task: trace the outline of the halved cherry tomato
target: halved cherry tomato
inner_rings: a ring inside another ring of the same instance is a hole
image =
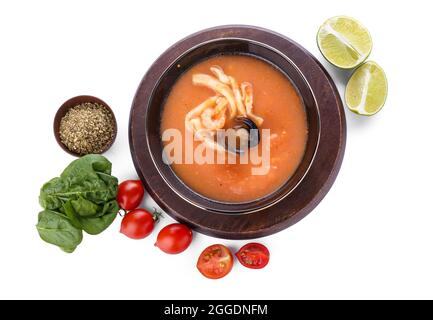
[[[166,226],[159,232],[155,245],[159,248],[164,252],[170,254],[177,254],[182,252],[188,248],[192,240],[192,231],[186,226],[182,224],[178,223],[174,223]]]
[[[155,223],[158,219],[158,213],[155,209],[155,214],[152,214],[146,210],[138,208],[127,213],[122,220],[120,232],[124,234],[128,237],[132,239],[142,239],[146,237],[153,231]]]
[[[231,270],[233,266],[233,256],[230,250],[225,246],[220,244],[216,244],[206,248],[201,254],[197,262],[197,267],[200,272],[206,277],[212,279],[218,279],[223,277],[227,275]]]
[[[118,188],[117,201],[120,207],[125,210],[129,211],[137,208],[140,204],[143,198],[144,194],[144,188],[140,180],[126,180],[121,183]]]
[[[259,269],[263,268],[268,264],[270,256],[269,250],[263,245],[258,243],[248,243],[241,248],[236,254],[238,259],[243,266],[254,269]]]

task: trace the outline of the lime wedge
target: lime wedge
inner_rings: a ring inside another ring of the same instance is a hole
[[[364,26],[354,19],[346,16],[338,16],[329,19],[320,27],[317,36],[318,47],[323,55],[331,64],[344,69],[350,69],[358,66],[367,59],[372,49],[372,40],[368,31]]]
[[[381,67],[376,63],[372,61],[368,61],[355,70],[346,87],[345,98],[348,108],[352,111],[361,115],[372,115],[378,112],[383,106],[386,100],[388,88],[386,75]]]

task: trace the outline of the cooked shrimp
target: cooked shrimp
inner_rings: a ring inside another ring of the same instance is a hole
[[[203,126],[200,118],[194,118],[190,120],[189,125],[189,130],[191,130],[194,134],[195,138],[204,142],[209,149],[215,150],[219,152],[225,152],[225,148],[220,145],[214,141],[213,136],[215,135],[215,131],[204,128]]]
[[[225,112],[220,112],[218,115],[215,110],[216,109],[209,108],[204,110],[201,116],[202,123],[205,128],[211,130],[216,130],[221,129],[224,127],[226,120]]]
[[[216,99],[216,104],[215,108],[208,108],[204,110],[201,114],[202,125],[206,128],[210,130],[216,130],[221,129],[224,127],[226,120],[226,108],[228,101],[224,97],[220,97]]]
[[[191,124],[193,130],[191,131],[196,132],[204,129],[201,122],[200,118],[194,118],[190,120],[190,124]]]
[[[212,96],[204,101],[196,107],[189,112],[188,113],[186,116],[186,119],[191,119],[195,117],[199,117],[204,110],[208,108],[214,107],[218,100],[219,101],[220,101],[220,97],[216,96]]]
[[[233,92],[229,86],[223,83],[214,77],[206,74],[194,74],[192,80],[194,85],[199,85],[204,86],[208,88],[225,97],[228,101],[230,110],[229,117],[231,119],[235,117],[237,113],[237,107],[235,98]]]
[[[215,96],[214,96],[207,99],[189,112],[188,113],[185,118],[185,127],[192,132],[195,132],[193,124],[191,120],[194,118],[200,117],[200,116],[205,109],[209,108],[214,107],[216,102],[218,101],[219,97]],[[195,121],[195,125],[197,124]]]
[[[222,97],[218,97],[216,101],[215,114],[217,115],[222,112],[225,113],[228,102],[226,98]]]

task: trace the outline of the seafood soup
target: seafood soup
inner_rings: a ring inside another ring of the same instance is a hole
[[[307,115],[302,100],[290,80],[280,71],[270,64],[255,57],[238,55],[222,55],[207,59],[191,67],[177,80],[166,99],[161,115],[161,136],[170,156],[173,152],[181,150],[181,161],[171,162],[171,167],[180,180],[197,193],[212,200],[233,203],[248,202],[267,196],[278,189],[290,179],[301,162],[304,154],[308,137]],[[175,130],[181,134],[183,140],[166,139],[166,133]],[[196,154],[206,154],[206,159],[216,159],[225,161],[204,161],[197,159]],[[234,133],[236,149],[226,143]],[[220,132],[228,132],[223,141],[218,138]],[[257,128],[259,132],[258,139],[254,140],[253,130]],[[189,134],[193,140],[191,148],[188,148]],[[191,162],[188,157],[191,151],[194,155]],[[238,125],[242,121],[247,127]]]

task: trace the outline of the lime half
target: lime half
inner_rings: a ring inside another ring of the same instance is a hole
[[[364,26],[354,19],[346,16],[338,16],[326,20],[317,33],[317,41],[319,49],[325,58],[332,64],[338,67],[345,69],[355,68],[367,59],[372,49],[372,40],[368,31]]]
[[[378,112],[383,106],[386,100],[388,88],[387,79],[383,69],[376,63],[372,61],[368,61],[355,70],[346,87],[345,98],[348,108],[352,111],[361,115],[372,115]]]

